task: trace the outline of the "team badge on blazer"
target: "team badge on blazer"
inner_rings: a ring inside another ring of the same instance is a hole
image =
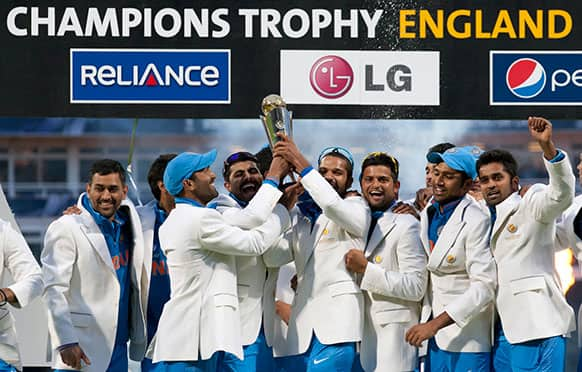
[[[517,230],[517,226],[513,224],[509,224],[507,228],[507,230],[511,233],[515,233]]]
[[[382,258],[380,255],[376,255],[374,258],[374,262],[379,264],[380,263],[381,263],[383,259]]]
[[[456,257],[453,255],[448,255],[446,259],[448,263],[452,264],[453,263],[456,261]]]

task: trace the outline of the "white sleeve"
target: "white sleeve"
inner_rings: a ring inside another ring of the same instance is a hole
[[[44,248],[41,255],[42,270],[45,286],[43,297],[48,310],[49,325],[49,329],[53,345],[57,346],[79,342],[70,317],[69,305],[65,295],[69,290],[72,274],[77,254],[76,249],[76,244],[71,230],[71,226],[68,226],[60,219],[50,225],[45,235]]]
[[[208,209],[200,222],[200,236],[202,248],[224,254],[244,256],[257,256],[262,254],[271,246],[275,243],[282,233],[290,228],[290,219],[289,214],[285,209],[284,214],[279,208],[274,211],[264,224],[250,230],[244,230],[239,227],[233,226],[217,211]]]
[[[16,296],[19,306],[25,306],[35,298],[41,295],[44,287],[41,270],[23,236],[16,231],[9,225],[5,225],[3,232],[3,241],[0,245],[3,249],[4,261],[4,266],[8,269],[15,283],[7,287],[12,290]]]

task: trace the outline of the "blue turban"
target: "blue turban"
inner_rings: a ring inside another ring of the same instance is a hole
[[[164,173],[163,181],[165,187],[171,195],[176,196],[183,190],[182,180],[183,181],[191,177],[193,173],[204,169],[210,166],[215,161],[217,154],[216,148],[206,153],[202,154],[191,152],[183,152],[169,162]]]

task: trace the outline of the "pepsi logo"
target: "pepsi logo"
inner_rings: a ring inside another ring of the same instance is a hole
[[[506,83],[511,93],[520,98],[527,99],[535,97],[541,93],[546,83],[546,73],[542,65],[536,60],[529,58],[521,58],[512,63],[509,67],[506,74]]]
[[[354,78],[353,70],[349,63],[344,59],[338,56],[332,55],[328,55],[318,59],[313,65],[310,71],[310,83],[315,92],[322,97],[329,99],[336,99],[341,97],[348,93],[353,84]]]

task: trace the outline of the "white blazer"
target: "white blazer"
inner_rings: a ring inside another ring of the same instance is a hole
[[[549,176],[549,185],[534,184],[526,193],[522,199],[517,192],[496,206],[497,216],[491,235],[491,246],[498,268],[499,287],[496,299],[496,304],[506,338],[512,344],[537,339],[567,334],[575,329],[574,311],[565,300],[554,266],[555,238],[555,220],[571,203],[573,199],[575,179],[567,156],[561,162],[551,163],[544,160]]]
[[[45,238],[41,259],[43,276],[45,281],[44,300],[48,308],[49,329],[53,352],[53,369],[71,369],[61,360],[60,353],[55,349],[64,344],[78,343],[91,361],[91,365],[83,367],[84,371],[104,371],[110,362],[116,335],[120,287],[105,238],[91,215],[82,205],[83,193],[79,198],[77,205],[82,211],[80,215],[67,215],[61,217],[49,225]],[[131,201],[124,200],[120,208],[126,209],[130,216],[134,242],[131,262],[130,335],[130,356],[135,360],[140,360],[144,357],[146,342],[144,310],[146,305],[142,291],[142,283],[147,282],[143,261],[143,242],[141,226],[137,213]]]
[[[364,333],[361,344],[360,360],[364,371],[413,371],[418,365],[418,350],[404,341],[406,331],[419,322],[422,299],[427,286],[428,274],[426,269],[427,257],[420,240],[419,223],[413,216],[406,214],[395,214],[387,210],[378,220],[366,247],[365,254],[369,261],[361,282],[361,287],[365,294],[365,312]]]
[[[363,322],[363,295],[356,281],[356,277],[345,268],[344,255],[352,248],[363,250],[370,221],[370,210],[361,197],[350,197],[342,199],[327,181],[316,171],[312,170],[300,180],[304,187],[323,211],[316,221],[312,231],[310,220],[299,212],[298,208],[294,208],[292,215],[294,227],[292,238],[292,246],[298,281],[298,285],[292,306],[292,311],[288,329],[286,349],[274,349],[275,356],[281,356],[301,354],[307,351],[314,331],[321,343],[328,345],[339,343],[360,341],[362,336]]]
[[[186,204],[178,204],[161,227],[159,232],[160,242],[166,256],[171,282],[171,298],[165,305],[160,319],[157,332],[152,341],[148,355],[152,357],[154,363],[161,361],[191,361],[209,359],[215,351],[224,351],[236,355],[239,359],[243,359],[240,320],[238,308],[235,255],[257,256],[262,254],[280,238],[281,231],[286,231],[290,226],[289,213],[276,208],[274,213],[269,216],[266,223],[254,229],[246,231],[231,225],[227,219],[214,209],[197,207]],[[263,200],[273,208],[279,196]],[[279,191],[272,187],[272,195],[280,195]]]
[[[435,318],[444,311],[456,322],[440,330],[434,338],[440,349],[455,352],[489,352],[492,344],[493,301],[497,282],[497,271],[489,245],[490,218],[472,197],[465,195],[454,210],[450,218],[443,228],[431,253],[430,249],[428,231],[429,224],[427,212],[431,206],[426,207],[421,214],[421,239],[426,252],[429,256],[427,268],[430,273],[430,283],[425,302],[422,312],[421,321],[426,322],[431,312]]]
[[[14,292],[18,301],[16,307],[23,307],[27,305],[34,299],[42,294],[43,284],[41,271],[39,266],[31,252],[29,247],[22,235],[13,229],[8,222],[0,219],[0,277],[2,277],[6,268],[14,280],[14,284],[7,287]],[[11,315],[7,305],[0,307],[0,359],[10,364],[20,370],[22,367],[18,348],[13,316]]]
[[[580,262],[582,262],[582,240],[574,233],[574,220],[577,215],[582,209],[582,195],[578,195],[572,204],[558,219],[556,223],[556,250],[572,249],[576,258]],[[582,304],[578,310],[578,346],[582,348]]]
[[[267,343],[272,346],[273,323],[275,314],[274,303],[274,292],[279,266],[290,260],[290,254],[287,240],[280,239],[261,256],[241,256],[235,257],[237,281],[237,289],[242,330],[242,342],[244,346],[254,343],[258,336],[264,316],[264,327]],[[263,211],[259,208],[270,207],[272,202],[264,203],[265,198],[277,198],[278,194],[272,192],[273,185],[263,184],[250,202],[244,209],[231,196],[220,194],[211,204],[216,205],[216,209],[221,212],[229,224],[248,230],[259,226],[264,223],[270,214],[270,210]],[[286,213],[285,209],[281,204],[275,207],[280,209],[280,213]],[[278,252],[281,248],[288,252]]]

